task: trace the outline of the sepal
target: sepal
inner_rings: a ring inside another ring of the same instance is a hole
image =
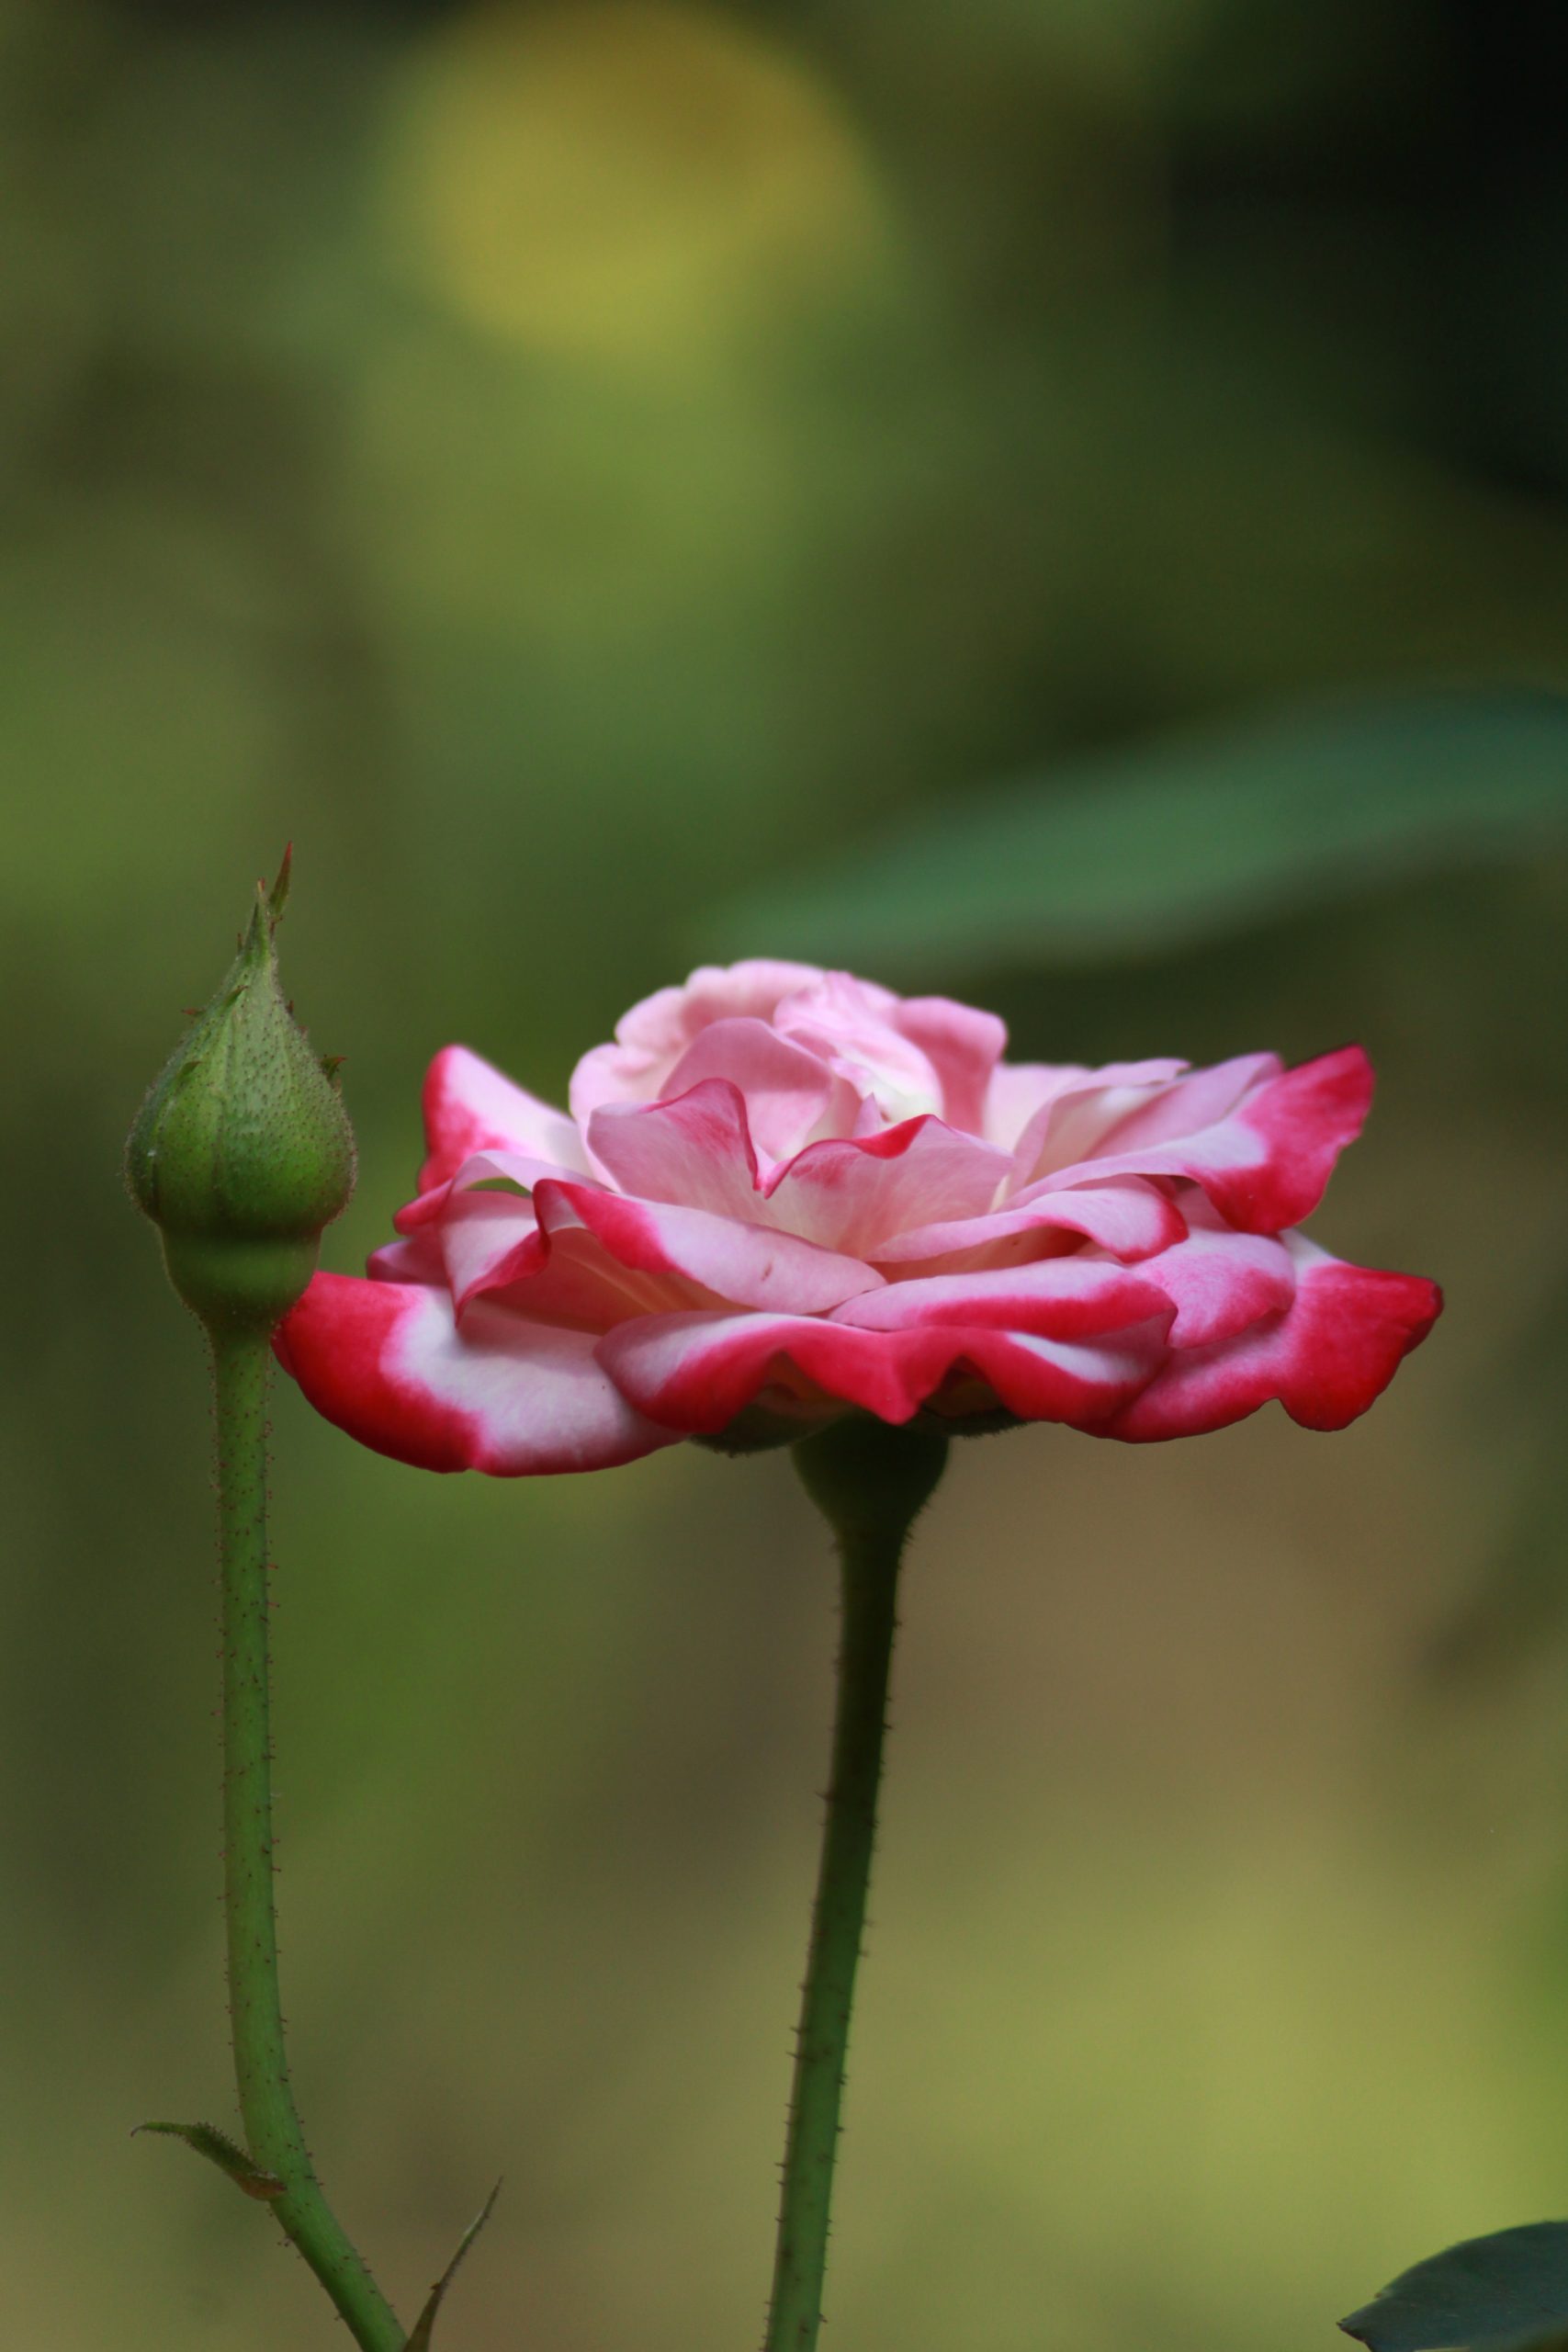
[[[261,2201],[273,2201],[286,2193],[286,2184],[276,2176],[256,2165],[238,2145],[216,2127],[207,2123],[186,2124],[159,2120],[148,2121],[134,2128],[131,2137],[145,2132],[177,2137],[220,2169],[245,2195]]]

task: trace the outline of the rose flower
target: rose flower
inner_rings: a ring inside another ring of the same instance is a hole
[[[1367,1408],[1439,1312],[1434,1283],[1338,1261],[1295,1228],[1317,1205],[1338,1152],[1360,1130],[1372,1089],[1365,1054],[1351,1046],[1289,1070],[1266,1052],[1197,1069],[1166,1057],[1096,1068],[1004,1061],[1001,1021],[944,998],[907,999],[844,974],[761,959],[708,969],[641,1002],[576,1067],[569,1116],[538,1101],[461,1046],[437,1054],[423,1090],[428,1153],[416,1197],[362,1280],[319,1272],[279,1331],[278,1355],[318,1410],[370,1447],[423,1467],[514,1475],[608,1467],[693,1436],[733,1449],[792,1442],[852,1411],[956,1433],[1038,1419],[1134,1442],[1208,1432],[1277,1399],[1304,1427],[1337,1430]]]

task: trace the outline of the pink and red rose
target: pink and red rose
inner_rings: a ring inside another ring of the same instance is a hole
[[[639,1004],[575,1069],[569,1115],[536,1100],[464,1046],[438,1053],[423,1090],[428,1153],[416,1197],[363,1280],[321,1272],[279,1333],[279,1357],[321,1412],[368,1445],[423,1467],[513,1475],[607,1467],[692,1436],[740,1444],[792,1439],[851,1410],[962,1429],[1043,1419],[1122,1440],[1162,1439],[1215,1430],[1277,1398],[1305,1427],[1337,1430],[1366,1409],[1434,1321],[1441,1297],[1429,1281],[1337,1261],[1299,1230],[1368,1111],[1372,1073],[1355,1046],[1287,1070],[1269,1053],[1197,1069],[1165,1057],[1099,1068],[1006,1062],[1000,1020],[943,998],[906,999],[849,976],[777,961],[705,969]]]

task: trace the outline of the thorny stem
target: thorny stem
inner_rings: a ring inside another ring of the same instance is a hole
[[[274,1888],[269,1683],[265,1401],[271,1354],[265,1328],[250,1323],[209,1326],[215,1382],[222,1598],[224,1792],[224,1896],[231,2030],[239,2101],[253,2162],[285,2183],[283,2195],[271,2201],[280,2226],[318,2277],[363,2352],[404,2352],[405,2333],[328,2205],[314,2173],[289,2082],[279,1988]]]
[[[773,2281],[763,2352],[812,2352],[818,2340],[851,2011],[864,1926],[883,1756],[899,1566],[909,1527],[939,1479],[947,1451],[945,1438],[858,1419],[836,1425],[795,1448],[796,1469],[837,1536],[841,1566],[842,1620],[830,1780],[795,2064]]]

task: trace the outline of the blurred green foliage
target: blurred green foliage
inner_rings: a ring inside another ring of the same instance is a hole
[[[673,977],[727,903],[1033,771],[1393,682],[1561,688],[1568,643],[1568,220],[1554,20],[1461,0],[917,0],[743,7],[671,0],[471,6],[0,0],[0,720],[13,786],[0,888],[16,1297],[1,1439],[14,1527],[0,1599],[0,2260],[11,2334],[42,2351],[226,2352],[321,2335],[311,2284],[222,2182],[124,2135],[143,2115],[228,2113],[218,1935],[210,1538],[200,1355],[117,1178],[124,1129],[254,878],[297,842],[289,982],[318,1045],[343,1051],[363,1171],[333,1263],[379,1241],[417,1159],[416,1090],[429,1053],[461,1037],[547,1093],[634,996]],[[1431,872],[1249,929],[1047,973],[971,953],[964,991],[1008,1012],[1020,1054],[1073,1058],[1368,1043],[1383,1098],[1315,1228],[1342,1253],[1442,1277],[1450,1316],[1365,1424],[1314,1441],[1271,1415],[1197,1445],[1128,1452],[1042,1431],[966,1449],[928,1523],[909,1586],[891,1781],[854,2068],[829,2317],[846,2346],[1292,2352],[1420,2247],[1562,2205],[1568,1936],[1563,1645],[1544,1612],[1492,1682],[1422,1677],[1504,1527],[1529,1519],[1541,1589],[1562,1560],[1560,1232],[1568,1104],[1562,858]],[[829,1564],[784,1467],[682,1453],[584,1483],[428,1479],[356,1451],[284,1393],[276,1405],[284,1962],[302,2103],[334,2202],[412,2312],[491,2178],[509,2187],[442,2320],[456,2351],[670,2352],[759,2325],[828,1705]]]
[[[1087,769],[1030,778],[897,830],[872,852],[861,844],[827,875],[754,891],[723,914],[721,935],[734,946],[762,934],[823,964],[875,956],[881,970],[1047,969],[1076,956],[1143,958],[1153,950],[1263,926],[1284,911],[1362,893],[1411,875],[1560,848],[1568,833],[1568,702],[1451,695],[1406,696],[1331,715],[1307,713],[1089,763]]]

